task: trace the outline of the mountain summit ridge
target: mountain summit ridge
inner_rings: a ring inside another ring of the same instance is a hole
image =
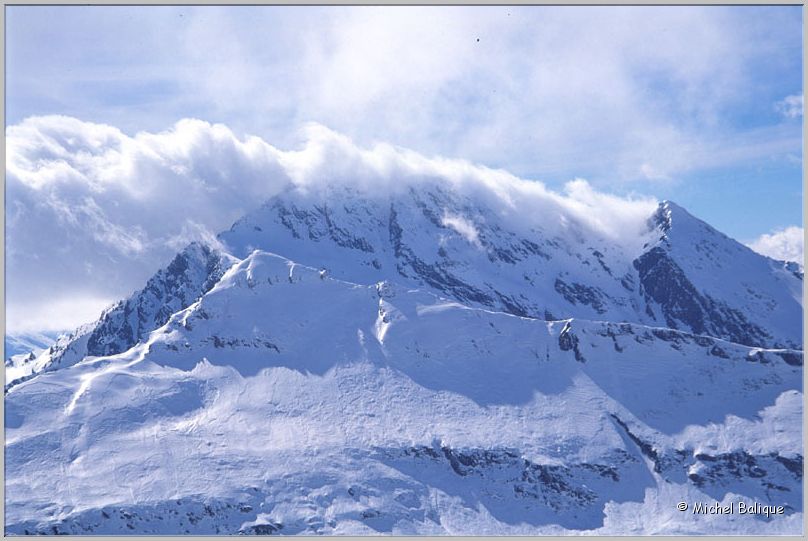
[[[541,319],[560,319],[575,317],[665,325],[763,347],[802,347],[801,306],[788,291],[798,285],[769,260],[710,227],[671,201],[662,201],[650,219],[642,252],[634,256],[618,243],[603,236],[586,236],[586,226],[562,215],[561,223],[515,230],[488,205],[444,190],[413,190],[383,202],[354,193],[342,199],[333,195],[312,201],[289,192],[245,217],[218,238],[236,254],[245,257],[248,248],[260,248],[281,253],[303,263],[328,266],[334,272],[360,284],[382,279],[407,281],[472,304]],[[698,317],[676,318],[674,301],[654,292],[661,288],[652,283],[653,267],[664,253],[666,272],[681,277],[678,295],[702,298]],[[737,267],[754,269],[754,274],[744,277]]]
[[[641,253],[632,259],[625,247],[602,236],[585,237],[586,226],[562,215],[559,227],[531,226],[518,232],[507,228],[493,208],[439,185],[419,190],[412,187],[389,197],[343,187],[308,194],[291,188],[265,202],[217,236],[218,246],[194,242],[151,279],[143,290],[107,309],[100,319],[64,337],[33,359],[18,357],[6,386],[48,367],[71,364],[87,356],[123,352],[214,285],[228,267],[257,248],[279,253],[301,263],[326,268],[332,275],[357,283],[373,283],[384,280],[411,284],[470,305],[548,321],[574,318],[659,325],[758,347],[802,349],[802,303],[791,292],[802,288],[801,275],[784,269],[708,225],[671,200],[661,201],[648,220]],[[198,277],[174,280],[174,272],[191,264]],[[756,274],[745,277],[734,270],[738,265],[753,268]],[[163,294],[174,299],[158,308]],[[172,288],[188,289],[175,297]]]

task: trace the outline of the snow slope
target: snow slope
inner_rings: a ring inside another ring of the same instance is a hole
[[[331,193],[324,205],[317,195],[290,193],[271,201],[220,236],[227,252],[194,244],[140,290],[42,358],[40,369],[6,387],[6,533],[552,534],[800,533],[802,529],[802,339],[790,317],[801,319],[801,279],[717,233],[671,203],[661,205],[643,236],[631,245],[596,236],[575,220],[533,231],[521,229],[485,205],[445,190],[404,191],[387,198]],[[677,502],[755,502],[785,507],[782,515],[703,516],[676,511]],[[666,284],[675,284],[677,295],[659,296]],[[725,280],[710,281],[710,269]]]

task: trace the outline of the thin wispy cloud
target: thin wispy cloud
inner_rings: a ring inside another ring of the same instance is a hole
[[[776,110],[786,117],[791,118],[798,118],[803,116],[803,94],[798,95],[791,95],[786,97],[782,100],[777,102],[775,105]]]

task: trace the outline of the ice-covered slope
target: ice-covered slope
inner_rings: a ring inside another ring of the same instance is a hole
[[[216,285],[128,351],[86,359],[15,385],[6,395],[6,528],[9,533],[485,533],[800,533],[802,526],[801,351],[752,348],[715,338],[638,324],[578,320],[544,321],[468,306],[433,293],[389,282],[356,284],[270,253],[255,251],[226,271]],[[786,512],[770,521],[761,516],[703,517],[677,511],[676,502],[715,501],[782,505]]]

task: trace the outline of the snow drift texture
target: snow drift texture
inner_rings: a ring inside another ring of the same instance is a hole
[[[547,533],[800,533],[802,529],[802,268],[757,254],[671,203],[628,202],[625,213],[588,212],[588,206],[501,173],[453,164],[453,173],[438,166],[409,175],[405,165],[423,158],[392,149],[401,161],[385,173],[390,183],[366,182],[360,158],[334,171],[334,182],[292,181],[214,240],[188,245],[134,294],[40,354],[15,357],[6,367],[6,528],[8,533],[319,533],[524,534]],[[786,513],[778,516],[696,516],[676,510],[676,502],[717,501],[783,505]],[[597,207],[600,194],[589,193],[589,206]]]

